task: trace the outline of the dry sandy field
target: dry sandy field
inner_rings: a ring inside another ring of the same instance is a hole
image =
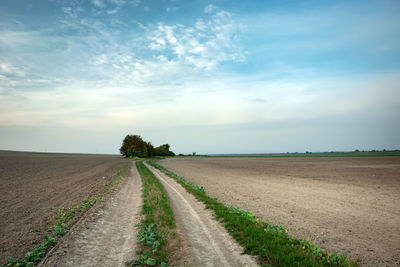
[[[204,186],[210,196],[216,197],[224,203],[248,210],[274,224],[283,224],[298,238],[308,237],[330,251],[344,254],[366,266],[400,266],[400,157],[357,157],[335,158],[311,158],[173,158],[159,161],[167,168],[199,185]]]
[[[71,208],[90,196],[105,191],[104,182],[110,182],[122,164],[128,161],[119,156],[68,154],[30,153],[0,151],[0,264],[6,262],[8,256],[23,257],[26,252],[34,248],[38,244],[33,244],[35,240],[41,241],[47,230],[50,219],[62,207]]]

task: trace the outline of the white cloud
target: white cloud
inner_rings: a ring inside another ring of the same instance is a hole
[[[0,32],[0,42],[2,46],[2,48],[18,48],[29,45],[37,47],[37,43],[31,41],[37,41],[40,37],[40,32],[34,31],[17,31],[7,30],[3,30],[1,31]]]
[[[230,13],[222,11],[206,22],[201,19],[197,20],[194,27],[189,26],[177,25],[170,26],[163,23],[159,23],[156,29],[150,30],[149,37],[150,42],[149,46],[151,49],[175,56],[174,60],[182,64],[188,64],[194,66],[195,68],[209,71],[213,69],[221,63],[225,61],[243,61],[245,57],[236,39],[237,35],[240,30],[240,26],[235,23],[230,17]]]
[[[67,7],[63,7],[62,9],[65,14],[71,17],[73,17],[75,14],[74,15],[72,7],[68,6]]]
[[[211,5],[207,5],[204,9],[204,12],[207,13],[211,13],[217,9],[218,8],[214,5],[210,4]]]
[[[112,15],[118,13],[119,9],[120,8],[115,8],[113,9],[107,10],[107,14]]]
[[[165,9],[167,10],[165,11],[170,12],[175,12],[179,9],[176,7],[169,7]]]
[[[214,16],[221,18],[228,17],[232,16],[232,13],[225,11],[221,11],[219,12]]]
[[[8,75],[12,76],[23,77],[25,76],[25,72],[20,69],[16,67],[11,64],[4,63],[0,63],[0,74]]]
[[[110,6],[113,7],[109,9],[105,12],[109,15],[114,15],[118,13],[121,9],[122,8],[127,5],[127,1],[125,0],[108,0],[108,3],[112,5]],[[134,0],[136,1],[130,1],[129,4],[133,5],[131,6],[135,6],[139,5],[140,1],[141,0]],[[107,6],[103,3],[101,3],[99,7],[103,8],[103,7]]]
[[[107,85],[120,86],[130,85],[143,86],[158,86],[162,83],[166,85],[179,84],[184,80],[200,77],[218,69],[221,63],[229,61],[242,61],[245,57],[236,37],[240,34],[241,28],[237,25],[232,17],[221,18],[218,14],[206,20],[199,19],[194,21],[193,25],[169,25],[165,23],[160,23],[154,26],[150,25],[146,26],[138,23],[139,29],[144,32],[128,42],[117,42],[121,37],[118,31],[110,31],[105,22],[100,23],[92,19],[71,19],[64,25],[76,29],[86,34],[76,37],[71,45],[77,53],[91,59],[87,62],[91,65],[84,67],[88,72],[102,77],[98,81]],[[91,49],[87,51],[80,43],[89,44]],[[141,56],[135,55],[137,50],[143,51]]]
[[[206,31],[208,29],[206,24],[202,19],[198,19],[196,22],[195,26],[196,28],[197,29],[201,31]]]
[[[133,74],[135,87],[102,87],[92,91],[93,84],[76,83],[60,86],[55,90],[48,92],[18,92],[21,99],[11,101],[5,95],[0,100],[1,112],[0,125],[35,125],[54,120],[65,126],[85,128],[101,128],[106,120],[109,127],[119,127],[124,124],[135,125],[139,127],[151,127],[157,120],[157,127],[170,127],[190,125],[222,125],[248,123],[268,123],[336,117],[350,117],[356,114],[373,113],[378,117],[392,116],[393,111],[400,112],[400,96],[396,85],[400,83],[400,74],[376,75],[368,77],[339,77],[298,80],[266,80],[262,77],[248,76],[215,75],[211,77],[193,78],[182,79],[182,73],[191,72],[189,67],[160,56],[157,60],[137,62]],[[86,99],[91,99],[89,104]],[[177,83],[171,83],[175,79]]]
[[[126,4],[128,2],[125,0],[107,0],[111,3],[118,6],[122,6]],[[136,1],[132,1],[135,5],[139,4],[140,1],[138,0],[134,0]]]
[[[101,0],[92,0],[93,5],[99,8],[104,8],[106,6],[104,2]]]

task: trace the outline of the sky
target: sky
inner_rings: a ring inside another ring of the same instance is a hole
[[[217,154],[222,153],[266,153],[320,151],[343,151],[381,149],[400,149],[400,1],[375,0],[299,1],[251,0],[247,1],[171,0],[40,0],[1,0],[0,5],[0,150],[93,153],[117,153],[126,134],[137,134],[156,146],[167,143],[175,153]]]

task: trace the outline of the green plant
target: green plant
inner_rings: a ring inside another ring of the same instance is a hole
[[[150,257],[150,253],[149,251],[145,251],[139,258],[140,259],[135,259],[131,261],[127,262],[126,261],[126,265],[131,266],[138,266],[136,265],[145,266],[152,266],[156,265],[156,260]]]
[[[54,229],[53,233],[54,233],[60,236],[64,235],[66,233],[65,224],[61,222],[57,222],[56,224],[55,222]]]
[[[154,223],[147,225],[143,223],[139,225],[142,226],[143,229],[138,233],[138,241],[147,246],[152,246],[155,241],[156,241],[157,235],[154,231],[153,233],[153,228],[156,227],[156,224]]]

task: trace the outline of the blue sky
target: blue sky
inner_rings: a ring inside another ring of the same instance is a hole
[[[256,1],[110,0],[64,1],[2,0],[0,4],[0,149],[63,152],[117,153],[125,134],[138,134],[155,145],[168,143],[176,153],[245,153],[348,150],[361,149],[400,149],[400,5],[397,1]]]

